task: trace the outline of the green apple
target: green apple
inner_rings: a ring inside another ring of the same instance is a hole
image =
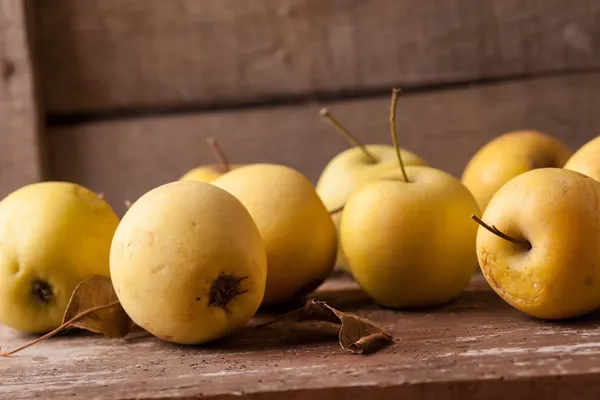
[[[480,213],[476,200],[464,185],[453,176],[440,170],[424,166],[404,166],[400,152],[397,153],[401,168],[386,174],[381,179],[366,183],[353,192],[348,200],[342,213],[340,233],[341,244],[351,273],[364,291],[380,304],[393,308],[409,308],[439,305],[453,299],[466,288],[476,267],[475,239],[477,230],[469,219],[471,215]],[[395,136],[395,109],[399,92],[395,88],[392,99],[392,115],[390,122],[395,148],[398,148]]]
[[[378,178],[398,168],[396,151],[394,147],[389,145],[374,144],[364,145],[359,141],[333,117],[327,109],[322,109],[320,113],[326,121],[355,146],[338,154],[325,167],[316,185],[316,190],[326,207],[330,212],[335,223],[339,239],[339,224],[342,210],[352,192],[363,184]],[[417,155],[409,151],[401,149],[402,158],[407,165],[427,165],[425,161]],[[346,261],[339,245],[336,264],[340,268],[347,270]]]
[[[545,319],[558,319],[574,317],[600,308],[600,209],[600,183],[578,172],[557,168],[543,168],[524,173],[510,180],[493,196],[481,219],[473,218],[480,223],[476,242],[478,259],[484,276],[495,292],[509,304],[528,315]]]
[[[59,326],[72,293],[79,282],[93,275],[109,276],[109,254],[111,242],[119,220],[109,205],[95,193],[79,185],[65,182],[43,182],[25,186],[10,194],[0,202],[0,322],[15,329],[33,333],[46,332]]]

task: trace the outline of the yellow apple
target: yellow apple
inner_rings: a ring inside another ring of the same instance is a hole
[[[213,185],[223,188],[238,198],[248,210],[256,223],[265,244],[267,255],[267,278],[266,289],[263,305],[279,304],[296,298],[314,289],[329,276],[334,266],[337,247],[335,226],[328,212],[311,183],[303,174],[286,166],[271,164],[254,164],[231,171],[214,181]]]
[[[203,165],[193,169],[184,174],[179,180],[195,181],[202,182],[210,183],[230,170],[237,169],[243,165],[229,165],[229,169],[225,170],[221,164],[209,164],[207,165]]]
[[[405,168],[409,181],[405,181],[397,174],[391,174],[384,179],[364,184],[351,195],[342,214],[341,223],[341,244],[352,275],[366,293],[382,305],[393,308],[407,308],[439,305],[453,299],[465,289],[476,268],[475,239],[477,230],[469,219],[470,215],[480,213],[476,200],[459,180],[447,173],[430,167],[413,166]]]
[[[600,182],[600,136],[598,136],[584,145],[571,156],[564,166],[564,168],[582,173]]]
[[[482,217],[483,221],[495,234],[480,225],[477,236],[477,256],[484,276],[496,293],[515,308],[532,316],[545,319],[558,319],[574,317],[600,308],[600,209],[600,183],[580,173],[559,168],[545,168],[526,172],[510,180],[494,195]]]
[[[424,166],[404,166],[399,155],[400,167],[378,180],[366,183],[354,191],[348,200],[342,213],[340,241],[351,273],[364,291],[380,304],[393,308],[409,308],[439,305],[452,300],[466,288],[476,267],[475,240],[477,229],[468,218],[480,212],[477,202],[465,186],[453,176],[440,170]],[[395,106],[399,92],[394,90],[392,100],[391,132],[395,131]],[[395,135],[391,135],[397,148]]]
[[[123,218],[115,234],[110,253],[110,270],[116,293],[124,309],[135,323],[161,339],[182,344],[198,344],[226,336],[242,326],[255,314],[263,298],[266,278],[266,253],[258,230],[250,215],[240,202],[227,192],[208,183],[180,181],[158,187],[145,194],[132,205]]]
[[[324,169],[316,185],[316,191],[331,214],[339,236],[339,223],[341,216],[341,211],[351,193],[360,185],[378,178],[391,171],[397,170],[398,164],[395,147],[388,145],[370,144],[365,146],[349,132],[331,115],[327,109],[322,109],[320,113],[324,119],[355,146],[340,153],[329,162]],[[402,158],[406,165],[427,165],[425,161],[417,155],[401,148]],[[347,266],[340,246],[338,246],[336,265],[347,271]]]
[[[316,185],[316,189],[323,202],[329,211],[334,211],[342,208],[352,192],[362,184],[376,179],[390,172],[398,169],[398,162],[394,146],[373,144],[364,146],[377,161],[373,162],[365,156],[361,148],[356,147],[348,149],[340,153],[329,162],[323,171]],[[401,150],[403,160],[405,165],[426,166],[426,162],[417,155],[406,150]]]
[[[566,146],[557,139],[539,131],[524,130],[506,133],[494,139],[481,148],[468,163],[464,171],[461,179],[463,183],[474,195],[482,211],[486,208],[489,201],[496,191],[510,179],[520,174],[536,168],[553,167],[558,167],[562,168],[572,153]]]
[[[49,331],[59,326],[72,293],[79,282],[93,275],[109,276],[109,252],[111,241],[119,220],[109,205],[95,193],[77,184],[65,182],[42,182],[25,186],[11,193],[0,202],[0,323],[22,331],[37,333]]]

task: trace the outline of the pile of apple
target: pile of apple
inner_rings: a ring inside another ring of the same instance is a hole
[[[24,332],[46,332],[59,326],[73,290],[84,279],[96,274],[110,277],[122,307],[137,325],[164,340],[185,344],[198,344],[226,336],[246,324],[260,308],[292,302],[312,292],[328,278],[336,264],[350,273],[366,293],[384,307],[402,309],[441,305],[457,297],[467,286],[478,264],[491,287],[512,306],[535,317],[552,319],[572,317],[600,308],[600,184],[594,179],[600,179],[600,138],[589,143],[574,155],[557,140],[539,132],[521,131],[500,136],[482,148],[467,165],[461,181],[446,172],[428,166],[421,157],[399,148],[396,139],[395,114],[399,91],[393,90],[390,114],[390,128],[393,146],[361,144],[325,109],[321,115],[355,145],[330,161],[315,187],[303,174],[287,166],[270,164],[236,165],[205,166],[194,169],[179,180],[154,188],[134,202],[121,221],[100,195],[69,182],[41,182],[21,188],[0,201],[0,322]]]

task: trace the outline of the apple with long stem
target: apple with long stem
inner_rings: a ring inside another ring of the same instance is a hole
[[[342,211],[340,231],[340,240],[350,271],[363,290],[380,304],[394,308],[406,308],[432,306],[447,302],[459,295],[467,286],[476,267],[475,239],[477,230],[468,217],[481,213],[476,201],[468,190],[458,179],[443,171],[425,166],[406,166],[396,138],[395,113],[400,90],[393,89],[390,114],[390,129],[396,155],[396,168],[375,180],[364,184],[353,192]]]
[[[341,211],[344,207],[348,198],[355,189],[367,182],[377,179],[397,167],[396,150],[393,146],[380,144],[364,144],[351,133],[332,115],[328,109],[322,108],[320,112],[321,117],[352,145],[354,146],[340,153],[329,162],[323,171],[316,185],[317,192],[329,211],[336,226],[339,239],[339,224],[341,216]],[[414,153],[401,149],[402,156],[407,165],[427,165],[425,161]],[[348,271],[345,259],[339,245],[336,263],[337,268]]]
[[[481,218],[472,217],[480,225],[477,235],[477,256],[483,275],[496,293],[515,308],[529,315],[544,319],[560,319],[574,317],[600,308],[600,247],[596,244],[600,243],[600,183],[580,173],[560,168],[543,168],[524,173],[510,180],[493,196]]]

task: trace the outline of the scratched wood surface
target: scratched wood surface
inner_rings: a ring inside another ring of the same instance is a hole
[[[335,327],[318,323],[301,324],[284,322],[259,330],[252,325],[274,315],[261,315],[239,334],[220,342],[205,346],[189,347],[169,344],[144,334],[138,334],[123,340],[112,340],[92,335],[69,333],[42,343],[10,358],[0,359],[0,398],[21,399],[39,397],[51,399],[79,395],[83,398],[112,399],[181,399],[185,398],[236,399],[240,396],[256,400],[285,398],[290,400],[361,399],[365,398],[396,399],[536,399],[596,399],[600,394],[600,314],[561,323],[544,322],[527,317],[508,306],[493,293],[481,276],[477,274],[468,290],[455,301],[443,307],[411,312],[398,312],[380,308],[367,299],[349,278],[333,278],[320,289],[317,296],[337,307],[369,318],[387,327],[395,337],[394,344],[376,354],[363,356],[346,353],[337,344]],[[6,328],[0,328],[0,344],[4,350],[29,339]]]

